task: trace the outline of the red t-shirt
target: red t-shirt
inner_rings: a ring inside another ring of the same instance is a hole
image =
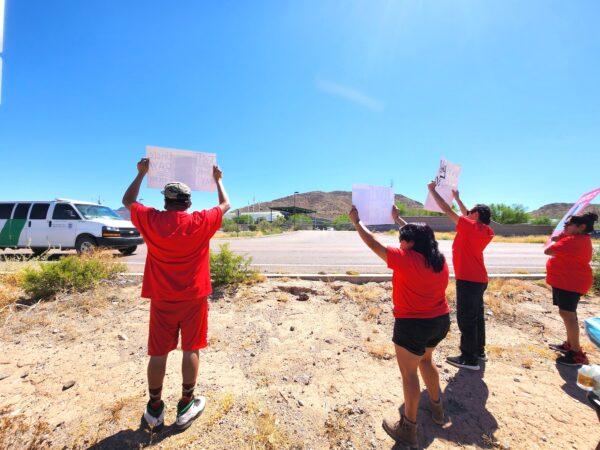
[[[387,247],[387,266],[393,270],[393,300],[394,308],[393,313],[395,318],[432,318],[450,313],[445,293],[448,284],[449,272],[446,262],[441,272],[435,273],[431,267],[427,267],[424,256],[414,250],[404,250],[394,247]]]
[[[564,236],[550,246],[554,253],[547,262],[546,266],[547,272],[546,282],[553,287],[582,294],[586,294],[593,283],[593,275],[590,263],[592,256],[592,243],[589,235],[585,234],[583,235],[570,235]]]
[[[486,268],[484,262],[483,251],[494,237],[494,233],[491,227],[477,221],[461,216],[456,226],[456,235],[452,245],[454,271],[456,280],[460,280],[483,283],[488,283],[488,278]]]
[[[147,254],[142,289],[142,297],[158,300],[190,300],[199,299],[212,293],[209,262],[209,240],[221,226],[222,212],[219,207],[191,213],[176,211],[159,211],[136,202],[130,206],[131,220],[143,237],[147,246]]]

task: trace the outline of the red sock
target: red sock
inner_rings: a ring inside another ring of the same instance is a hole
[[[180,402],[180,406],[183,407],[187,406],[192,400],[194,398],[194,394],[195,384],[182,384],[182,394]]]

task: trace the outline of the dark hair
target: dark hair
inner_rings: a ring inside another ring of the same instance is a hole
[[[187,210],[191,205],[190,196],[185,196],[185,198],[181,197],[177,199],[170,199],[165,197],[165,209],[169,209],[183,211]]]
[[[491,221],[491,211],[490,207],[484,204],[477,204],[470,210],[473,212],[477,212],[479,215],[479,221],[487,225],[489,225]]]
[[[441,272],[445,263],[445,256],[439,251],[437,242],[435,238],[433,230],[425,223],[409,223],[401,228],[400,233],[400,240],[410,242],[414,242],[412,249],[424,256],[427,267],[431,267],[434,272]]]
[[[587,233],[591,233],[594,229],[594,224],[598,219],[598,215],[595,213],[589,212],[579,216],[577,215],[570,216],[566,223],[571,223],[577,225],[586,225],[584,232]]]

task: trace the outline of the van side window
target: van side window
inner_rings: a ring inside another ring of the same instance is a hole
[[[31,203],[18,203],[16,208],[15,211],[13,219],[27,219],[27,214],[31,205]]]
[[[14,205],[14,203],[2,203],[4,204],[0,204],[0,219],[10,219],[11,215]]]
[[[33,206],[30,213],[30,220],[43,219],[41,220],[46,219],[48,210],[49,208],[49,204],[45,203],[37,203],[33,205]]]
[[[72,206],[68,204],[56,204],[54,209],[52,218],[55,220],[79,220],[79,217]]]

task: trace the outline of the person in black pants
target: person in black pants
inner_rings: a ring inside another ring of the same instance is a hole
[[[491,219],[491,210],[487,205],[477,204],[470,210],[465,207],[460,198],[458,190],[453,192],[462,215],[458,215],[435,190],[435,181],[428,184],[429,191],[442,211],[456,224],[456,234],[453,244],[453,263],[456,281],[457,303],[457,322],[461,332],[460,355],[446,358],[448,363],[457,367],[473,370],[480,370],[479,360],[485,360],[485,325],[483,296],[487,286],[488,280],[486,268],[484,263],[483,252],[494,236],[493,229],[489,226]]]

